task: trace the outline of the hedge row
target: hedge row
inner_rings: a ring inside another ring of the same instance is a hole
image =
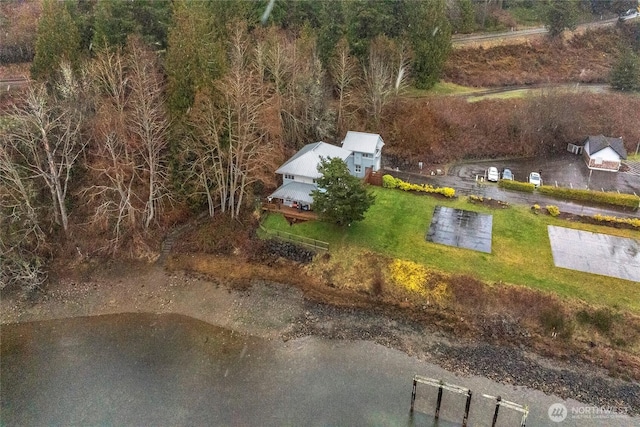
[[[512,190],[527,192],[533,193],[535,188],[534,184],[523,182],[511,180],[500,180],[498,184],[499,187]]]
[[[440,194],[448,198],[452,198],[455,197],[455,189],[448,187],[436,187],[426,184],[414,184],[406,182],[400,179],[387,174],[382,177],[383,183],[383,187],[388,188],[397,188],[404,191],[412,191],[430,193]]]
[[[614,224],[617,223],[625,224],[629,224],[636,228],[640,228],[640,218],[620,218],[613,216],[609,216],[597,214],[592,217],[598,221]]]
[[[636,209],[640,206],[640,197],[630,194],[624,194],[609,192],[595,191],[583,189],[574,189],[561,187],[548,186],[544,185],[539,187],[538,191],[543,194],[564,199],[590,202],[624,207]]]

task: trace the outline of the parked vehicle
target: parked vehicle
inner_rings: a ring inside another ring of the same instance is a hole
[[[529,176],[529,183],[534,184],[535,187],[540,187],[538,186],[542,185],[542,179],[539,173],[537,172],[531,172]]]
[[[497,182],[499,179],[499,173],[497,168],[495,167],[489,167],[487,174],[487,179],[488,181]]]
[[[502,179],[505,180],[514,180],[513,175],[510,169],[506,168],[505,168],[502,173]]]
[[[624,21],[638,17],[640,13],[637,9],[630,9],[620,15],[618,19],[620,20],[618,21]]]

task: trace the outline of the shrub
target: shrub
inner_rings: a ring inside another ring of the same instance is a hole
[[[397,180],[393,176],[386,174],[387,175],[383,175],[382,179],[384,188],[396,188],[397,186]]]
[[[502,188],[513,190],[533,193],[535,189],[534,184],[523,182],[512,180],[499,180],[498,186]]]
[[[561,308],[557,306],[543,310],[539,315],[539,320],[545,332],[552,334],[554,333],[561,338],[567,339],[572,335],[573,329],[570,321],[568,321],[567,317]]]
[[[448,187],[434,187],[428,184],[417,184],[406,182],[398,178],[395,178],[389,175],[383,175],[383,186],[387,188],[397,188],[404,191],[409,191],[429,193],[440,194],[448,198],[452,198],[455,197],[455,189]]]
[[[453,275],[449,280],[449,286],[456,304],[468,310],[472,310],[476,312],[483,312],[489,301],[489,295],[487,287],[483,282],[471,276],[465,275]]]
[[[439,190],[441,190],[443,195],[448,198],[452,198],[455,197],[455,189],[453,188],[448,187],[444,187]]]
[[[557,217],[560,213],[560,211],[558,207],[554,205],[547,205],[546,208],[548,213],[553,217]]]
[[[578,311],[575,316],[579,322],[583,324],[589,324],[596,328],[600,332],[607,335],[611,330],[614,320],[620,316],[608,309],[604,308],[590,312],[585,310]]]
[[[558,187],[543,185],[538,190],[543,194],[563,199],[583,201],[602,204],[626,207],[636,209],[640,206],[640,197],[632,194],[617,193],[567,188],[563,187]]]
[[[425,295],[425,286],[428,276],[428,271],[424,266],[410,261],[398,260],[394,260],[389,267],[390,269],[391,277],[394,283],[410,291]]]
[[[451,297],[451,292],[443,276],[429,270],[424,266],[411,261],[399,260],[395,259],[389,266],[389,269],[392,282],[399,287],[410,292],[415,293],[438,305],[445,303]]]
[[[619,218],[617,217],[597,214],[592,217],[596,220],[603,222],[612,223],[629,224],[636,228],[640,228],[640,218]]]

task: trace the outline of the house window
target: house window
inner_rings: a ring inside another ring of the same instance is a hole
[[[362,169],[362,166],[360,165],[355,165],[355,173],[361,173]]]
[[[366,158],[371,158],[374,156],[370,153],[363,153],[363,157]]]
[[[285,174],[285,179],[294,180],[294,175],[289,174]]]

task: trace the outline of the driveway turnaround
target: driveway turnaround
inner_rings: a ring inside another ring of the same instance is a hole
[[[492,215],[440,206],[436,206],[426,238],[427,241],[489,253],[491,253],[492,225]]]
[[[640,282],[640,241],[632,239],[554,226],[548,226],[548,232],[555,266],[559,267]]]

